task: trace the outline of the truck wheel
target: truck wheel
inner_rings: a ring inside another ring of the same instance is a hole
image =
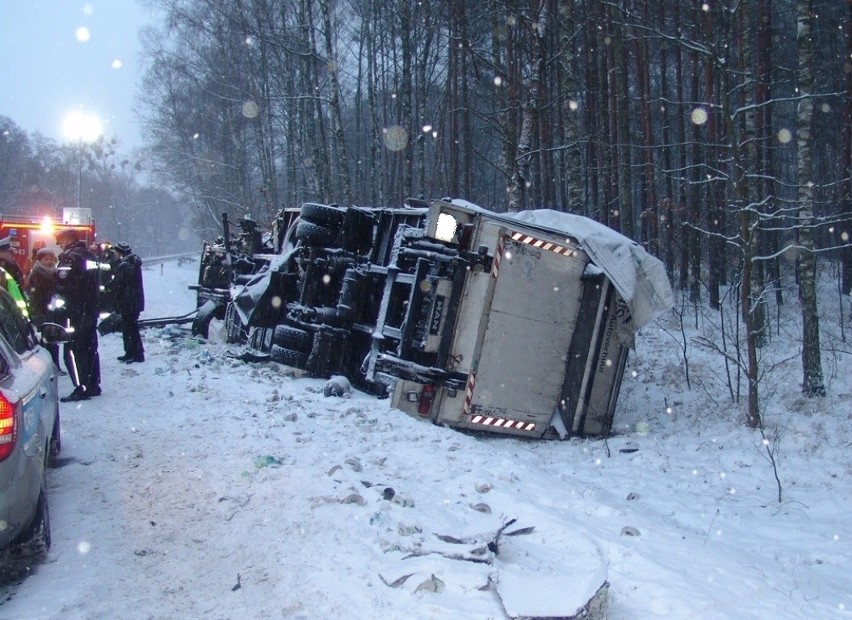
[[[340,373],[345,366],[344,360],[348,357],[349,342],[339,334],[321,330],[315,336],[312,349],[307,361],[306,369],[320,376],[329,376],[336,373]]]
[[[330,228],[307,221],[302,221],[297,225],[296,236],[304,245],[322,246],[335,245],[337,238],[337,233]]]
[[[322,226],[332,228],[339,227],[343,221],[345,213],[344,209],[327,205],[309,203],[301,205],[300,216],[303,221],[310,222]]]
[[[233,344],[238,344],[246,342],[247,338],[247,332],[241,322],[240,317],[233,304],[227,304],[225,316],[225,325],[227,337],[226,342]]]
[[[271,352],[270,356],[273,361],[296,368],[304,369],[307,362],[308,353],[285,348],[274,344],[271,348]]]
[[[192,335],[200,335],[207,339],[208,336],[209,323],[220,313],[223,308],[221,304],[213,300],[207,300],[198,310],[196,316],[193,321],[191,331]]]
[[[256,350],[262,350],[262,345],[264,328],[259,328],[255,327],[250,330],[249,335],[247,340],[247,344],[248,348]]]
[[[279,325],[275,327],[272,340],[273,344],[278,346],[296,351],[306,352],[310,352],[312,345],[312,335],[307,331],[292,327],[288,325]]]

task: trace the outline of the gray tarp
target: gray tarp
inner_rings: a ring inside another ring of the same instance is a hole
[[[249,325],[253,314],[262,304],[263,299],[274,294],[270,289],[271,274],[285,266],[293,250],[274,257],[270,264],[251,278],[249,282],[244,285],[234,287],[232,294],[233,303],[243,325]]]
[[[577,241],[597,267],[601,269],[613,284],[631,312],[632,319],[628,326],[628,333],[622,333],[622,340],[632,344],[634,333],[674,304],[674,297],[664,265],[661,261],[644,250],[638,243],[602,224],[583,216],[546,209],[500,214],[497,218],[520,222],[558,234],[563,234]],[[471,206],[469,202],[462,205]]]

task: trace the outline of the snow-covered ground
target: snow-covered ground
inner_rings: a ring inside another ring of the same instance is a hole
[[[498,593],[525,610],[566,597],[582,585],[608,580],[608,619],[818,619],[852,617],[852,385],[849,343],[840,342],[837,293],[823,304],[823,362],[830,396],[814,400],[801,397],[794,294],[766,352],[761,386],[768,444],[742,423],[742,405],[733,405],[723,359],[695,344],[705,322],[686,312],[688,387],[681,347],[681,324],[673,311],[643,330],[628,366],[613,438],[539,443],[495,436],[472,436],[412,419],[370,396],[325,397],[322,380],[303,377],[275,363],[247,364],[233,358],[240,350],[220,342],[201,343],[174,327],[145,330],[146,363],[120,365],[120,335],[102,337],[103,396],[63,407],[62,464],[49,474],[53,545],[46,562],[20,583],[0,586],[0,619],[349,618],[507,618]],[[165,264],[145,270],[147,317],[183,314],[195,306],[190,290],[198,266]],[[514,518],[506,532],[533,527],[526,535],[500,537],[497,555],[486,547],[498,529]],[[774,451],[782,493],[782,502],[766,449]]]

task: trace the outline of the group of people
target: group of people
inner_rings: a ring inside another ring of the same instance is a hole
[[[69,332],[69,340],[64,344],[63,361],[74,386],[73,393],[59,399],[63,402],[82,401],[101,394],[97,323],[101,309],[101,301],[107,296],[112,302],[112,308],[121,318],[124,353],[118,360],[130,364],[144,361],[145,355],[138,322],[140,313],[144,310],[144,292],[141,260],[127,243],[116,243],[104,252],[97,248],[90,248],[74,229],[61,229],[56,234],[56,244],[62,249],[58,256],[48,247],[35,248],[31,271],[26,275],[11,255],[11,244],[8,238],[0,240],[0,272],[6,276],[0,282],[29,314],[36,327],[48,321],[62,324]],[[55,364],[60,367],[58,344],[50,350]]]

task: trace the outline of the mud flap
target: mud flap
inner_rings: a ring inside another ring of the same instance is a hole
[[[198,308],[197,314],[193,320],[191,331],[192,335],[198,335],[202,336],[206,339],[208,336],[208,331],[210,323],[215,316],[220,313],[223,307],[223,303],[208,298],[202,306]]]

